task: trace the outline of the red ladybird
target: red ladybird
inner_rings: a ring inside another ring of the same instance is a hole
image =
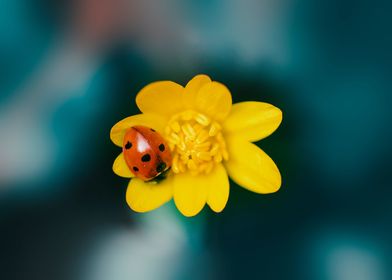
[[[134,126],[129,129],[126,132],[123,143],[123,152],[126,163],[133,174],[137,177],[145,181],[157,179],[164,175],[170,168],[172,163],[172,157],[168,146],[162,136],[152,128],[141,126]]]

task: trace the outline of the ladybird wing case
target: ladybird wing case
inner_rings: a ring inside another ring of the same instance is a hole
[[[170,168],[171,166],[172,157],[165,141],[161,135],[154,130],[150,128],[142,126],[134,126],[127,131],[124,138],[123,147],[124,158],[129,168],[135,176],[145,181],[151,180]]]

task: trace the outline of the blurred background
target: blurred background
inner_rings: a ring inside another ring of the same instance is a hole
[[[386,1],[292,0],[163,1],[109,0],[36,1],[22,0],[1,0],[0,10],[0,279],[68,279],[104,280],[135,279],[225,279],[376,280],[392,279],[392,212],[391,159],[392,155],[391,104],[392,43],[390,14],[391,4]],[[172,203],[147,214],[133,213],[125,203],[125,192],[128,181],[115,175],[110,169],[119,149],[110,142],[109,131],[113,124],[125,117],[139,112],[133,98],[144,85],[157,80],[171,80],[184,84],[197,73],[205,73],[228,86],[235,102],[253,100],[271,103],[284,111],[284,122],[273,135],[257,144],[273,158],[282,173],[283,183],[280,192],[269,195],[257,195],[232,184],[228,205],[221,214],[215,214],[206,207],[199,216],[190,219],[182,218]]]

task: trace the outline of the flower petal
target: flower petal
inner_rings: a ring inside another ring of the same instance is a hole
[[[228,199],[228,190],[226,193],[226,184],[228,187],[228,177],[223,167],[216,168],[208,174],[200,174],[193,176],[188,173],[182,173],[174,175],[174,189],[173,194],[175,203],[180,212],[185,216],[189,217],[197,215],[203,208],[207,201],[212,204],[210,205],[213,210],[217,212],[222,211]],[[222,193],[218,192],[222,191]]]
[[[194,107],[198,110],[217,120],[222,120],[226,118],[230,111],[232,105],[232,101],[231,94],[227,87],[220,83],[214,81],[209,83],[204,84],[201,88],[196,94]]]
[[[249,190],[254,192],[263,194],[276,192],[281,187],[281,176],[277,167],[271,158],[263,151],[255,145],[244,140],[233,137],[228,137],[226,140],[228,146],[229,158],[225,165],[229,175],[236,183]]]
[[[188,109],[192,108],[192,107],[195,103],[196,97],[198,92],[205,84],[210,83],[211,83],[211,79],[206,75],[202,74],[198,75],[197,75],[189,81],[185,87],[184,93],[183,96],[183,103],[185,108]]]
[[[230,187],[227,173],[223,165],[219,163],[215,168],[212,175],[216,177],[211,184],[209,191],[207,202],[211,209],[216,212],[221,212],[225,207],[229,197],[229,191]]]
[[[223,125],[226,132],[235,134],[237,136],[252,142],[260,140],[272,134],[279,126],[282,120],[282,114],[281,110],[268,103],[258,102],[242,102],[233,105],[230,113]]]
[[[131,178],[135,176],[134,175],[129,169],[125,161],[125,159],[123,153],[120,153],[120,154],[115,160],[112,168],[115,174],[116,174],[119,176],[127,178]]]
[[[136,103],[140,110],[144,113],[152,113],[164,115],[168,116],[179,111],[182,107],[182,103],[181,100],[184,89],[181,85],[170,81],[161,81],[157,82],[154,82],[146,86],[137,94],[136,99]]]
[[[193,176],[187,173],[175,174],[173,195],[174,201],[179,211],[185,216],[189,217],[197,215],[201,211],[205,204],[207,200],[208,191],[206,183],[209,180],[204,176]]]
[[[167,121],[164,117],[154,114],[139,114],[132,116],[128,117],[120,121],[113,126],[110,133],[110,137],[113,143],[118,146],[122,147],[123,143],[123,140],[126,130],[133,126],[137,125],[141,125],[149,127],[154,129],[161,133],[163,132],[165,125]]]
[[[170,176],[163,180],[158,183],[154,182],[145,182],[138,178],[133,178],[130,182],[127,189],[126,196],[126,200],[131,209],[137,212],[145,212],[153,210],[161,206],[172,198],[173,182],[173,178],[174,177]]]
[[[200,75],[197,75],[188,82],[185,88],[185,93],[188,94],[195,94],[206,84],[211,82],[211,80],[209,76],[202,74],[198,74]]]

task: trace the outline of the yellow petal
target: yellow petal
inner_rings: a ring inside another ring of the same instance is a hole
[[[281,110],[268,103],[256,102],[242,102],[233,105],[230,113],[223,125],[226,132],[234,134],[236,136],[252,142],[260,140],[272,134],[279,126],[282,120],[282,114]]]
[[[185,216],[189,217],[197,215],[201,211],[205,204],[207,200],[207,196],[208,192],[206,182],[207,184],[208,180],[205,175],[201,175],[193,176],[187,173],[182,173],[174,175],[174,186],[173,195],[174,201],[179,211]]]
[[[114,173],[121,177],[130,178],[134,177],[134,175],[129,169],[125,161],[125,159],[123,153],[119,153],[121,154],[115,159],[113,166],[113,169]]]
[[[182,96],[184,89],[183,87],[173,82],[169,81],[158,81],[150,84],[146,86],[137,94],[136,99],[136,103],[140,110],[144,113],[152,113],[164,115],[169,116],[172,114],[177,112],[182,109]]]
[[[159,207],[168,201],[172,198],[173,182],[173,178],[174,177],[170,176],[163,180],[158,183],[154,182],[145,182],[138,178],[133,178],[130,182],[127,189],[126,196],[126,200],[131,209],[137,212],[145,212],[153,210]]]
[[[194,102],[194,107],[201,112],[220,121],[226,118],[230,111],[232,105],[232,101],[231,94],[227,87],[220,83],[214,81],[209,83],[205,83],[197,93]]]
[[[163,133],[164,128],[167,121],[167,118],[154,114],[140,114],[128,117],[120,121],[113,126],[110,133],[110,137],[113,143],[121,147],[123,144],[123,140],[126,130],[133,126],[137,125],[141,125],[149,127],[154,129],[161,133]]]
[[[176,206],[183,215],[189,217],[197,215],[201,211],[208,200],[208,202],[213,210],[217,212],[223,210],[228,198],[228,177],[223,167],[219,166],[208,174],[200,174],[193,176],[188,173],[182,173],[174,175],[174,188],[173,195]]]
[[[207,202],[211,209],[216,212],[221,212],[225,207],[229,197],[229,191],[230,187],[227,173],[225,169],[222,164],[218,164],[215,168],[212,174],[215,179],[211,180]]]
[[[277,167],[273,161],[268,155],[255,145],[244,140],[233,137],[227,137],[226,140],[228,146],[229,158],[225,165],[229,175],[237,184],[251,191],[262,194],[275,192],[281,187],[281,176]]]
[[[196,97],[199,90],[206,84],[211,82],[211,80],[208,76],[203,74],[198,74],[200,75],[197,75],[189,81],[185,87],[184,93],[183,96],[183,103],[184,105],[187,109],[192,107],[195,102]]]
[[[204,85],[211,82],[211,80],[209,76],[202,74],[198,74],[200,75],[197,75],[188,82],[185,88],[185,93],[188,94],[194,94],[198,92],[203,86]]]

